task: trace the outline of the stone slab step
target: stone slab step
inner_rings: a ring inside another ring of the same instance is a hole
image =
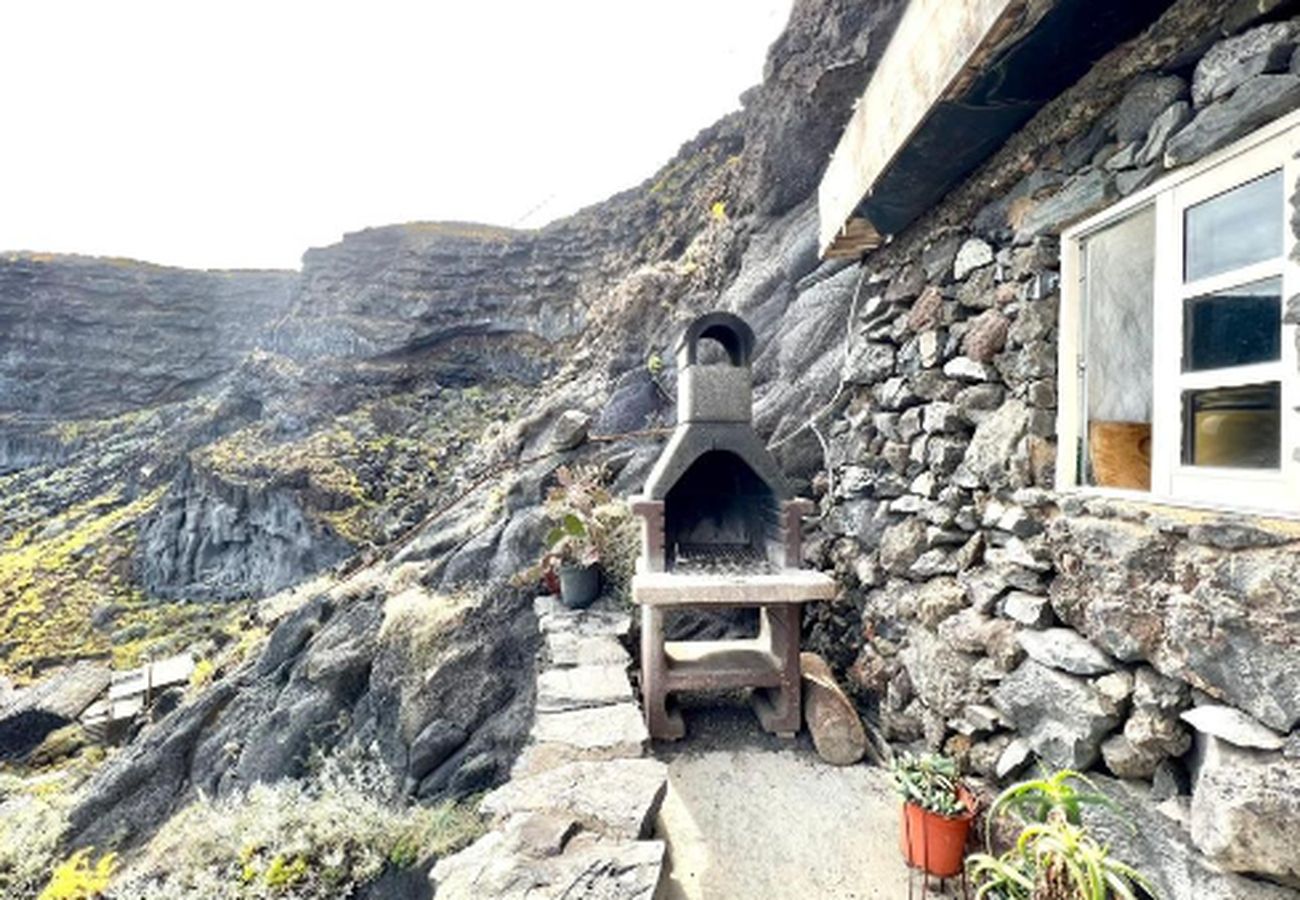
[[[635,703],[627,702],[604,707],[556,712],[538,712],[531,734],[532,740],[537,743],[564,743],[583,750],[596,750],[612,757],[641,755],[649,738],[639,707]]]
[[[568,668],[554,668],[543,672],[538,676],[537,693],[537,707],[538,711],[553,712],[600,707],[633,700],[632,691],[625,668],[618,666],[593,666]]]
[[[572,839],[563,854],[539,858],[508,851],[508,838],[499,832],[492,832],[462,852],[439,861],[431,874],[438,900],[478,900],[488,897],[510,900],[549,900],[553,898],[581,898],[585,900],[652,900],[662,873],[666,845],[660,841],[608,841],[581,835]]]
[[[595,609],[575,610],[564,607],[556,597],[538,597],[533,604],[539,623],[540,630],[545,634],[557,631],[566,631],[586,636],[625,637],[630,631],[632,620],[631,610],[622,609]]]
[[[648,835],[667,787],[668,769],[666,764],[654,759],[644,758],[567,764],[531,777],[512,780],[487,795],[480,806],[482,812],[499,822],[516,815],[543,812],[573,817],[588,830],[613,838],[634,839]]]
[[[625,668],[631,664],[631,656],[616,637],[605,635],[583,635],[570,631],[553,631],[546,634],[546,652],[551,665],[562,667],[602,665],[619,666]]]

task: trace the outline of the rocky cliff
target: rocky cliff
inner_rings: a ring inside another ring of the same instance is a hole
[[[190,398],[231,370],[265,337],[273,323],[287,313],[297,282],[296,273],[273,271],[193,271],[133,262],[51,254],[0,253],[0,414],[44,415],[62,420],[104,418],[132,410]]]
[[[259,783],[312,778],[315,754],[368,746],[391,778],[391,803],[462,797],[504,777],[525,733],[532,703],[530,594],[510,581],[537,554],[546,525],[541,504],[562,462],[597,465],[619,496],[639,488],[662,445],[638,430],[673,421],[671,345],[687,319],[712,307],[738,311],[757,332],[755,421],[799,489],[820,499],[820,519],[807,544],[809,561],[837,574],[841,596],[809,611],[805,637],[848,678],[868,712],[894,742],[946,748],[984,775],[1011,772],[1033,752],[1057,764],[1094,765],[1150,779],[1157,768],[1188,816],[1189,730],[1178,721],[1197,689],[1241,706],[1278,728],[1294,727],[1293,635],[1278,572],[1293,570],[1294,536],[1265,529],[1248,545],[1221,546],[1187,524],[1099,507],[1062,510],[1050,494],[1058,228],[1090,203],[1155,176],[1155,169],[1109,162],[1137,138],[1118,136],[1116,107],[1153,73],[1186,66],[1224,28],[1219,11],[1184,0],[1148,36],[1105,62],[927,217],[863,265],[817,259],[815,187],[826,159],[904,4],[800,0],[745,108],[702,132],[642,185],[536,232],[432,222],[367,229],[306,253],[301,274],[164,273],[184,285],[228,277],[229,345],[167,306],[165,291],[140,300],[138,272],[96,304],[81,273],[113,271],[113,262],[15,259],[0,269],[0,314],[35,330],[0,356],[0,374],[27,393],[0,413],[0,673],[24,678],[71,658],[197,647],[217,676],[96,771],[75,796],[62,845],[147,847],[164,821],[206,796],[242,798]],[[1225,875],[1191,851],[1185,827],[1161,816],[1143,845],[1163,887],[1194,885],[1198,896],[1293,897],[1288,889]],[[1073,672],[1039,631],[1049,628],[1079,653],[1106,650],[1104,671]],[[36,272],[62,326],[36,324],[25,287]],[[1273,634],[1261,634],[1232,592],[1263,604]],[[1187,621],[1219,641],[1200,648],[1170,638]],[[59,343],[60,328],[86,334],[102,331],[85,354]],[[1261,660],[1231,674],[1215,661],[1224,649]],[[155,335],[157,344],[112,348],[133,333]],[[1152,808],[1131,784],[1123,794],[1148,819]],[[1142,114],[1153,120],[1176,96]]]

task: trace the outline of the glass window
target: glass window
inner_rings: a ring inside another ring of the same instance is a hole
[[[1281,171],[1275,171],[1188,208],[1185,213],[1185,253],[1184,280],[1189,282],[1280,256],[1283,245],[1283,209],[1284,195]]]
[[[1278,360],[1281,352],[1281,278],[1273,278],[1207,295],[1185,299],[1184,304],[1184,334],[1183,371],[1199,371]]]
[[[1155,211],[1149,206],[1089,237],[1085,244],[1085,322],[1086,336],[1084,376],[1087,418],[1086,453],[1081,455],[1086,483],[1099,486],[1148,490],[1151,471],[1152,374]]]
[[[1185,436],[1183,443],[1183,461],[1184,465],[1267,469],[1280,467],[1281,409],[1280,383],[1274,382],[1268,384],[1183,391],[1183,417]]]

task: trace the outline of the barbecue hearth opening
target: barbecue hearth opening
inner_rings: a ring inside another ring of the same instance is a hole
[[[712,450],[699,456],[667,493],[665,500],[665,529],[668,571],[730,573],[775,571],[778,567],[772,561],[780,544],[780,525],[778,500],[771,487],[736,454],[723,450]]]

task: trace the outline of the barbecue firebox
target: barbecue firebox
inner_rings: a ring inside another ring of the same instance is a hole
[[[734,314],[716,312],[699,317],[688,326],[677,347],[678,423],[642,494],[631,499],[631,510],[643,519],[643,542],[632,594],[642,608],[642,683],[647,723],[652,737],[674,739],[684,735],[684,723],[668,704],[668,694],[681,690],[756,688],[756,709],[765,729],[792,734],[800,728],[799,613],[802,601],[833,597],[834,582],[822,573],[800,570],[802,517],[813,509],[809,500],[794,499],[778,465],[752,427],[752,358],[756,338],[747,324]],[[666,609],[700,607],[760,607],[760,633],[756,640],[713,642],[664,642],[663,626]],[[709,345],[715,348],[718,362],[705,357]]]

